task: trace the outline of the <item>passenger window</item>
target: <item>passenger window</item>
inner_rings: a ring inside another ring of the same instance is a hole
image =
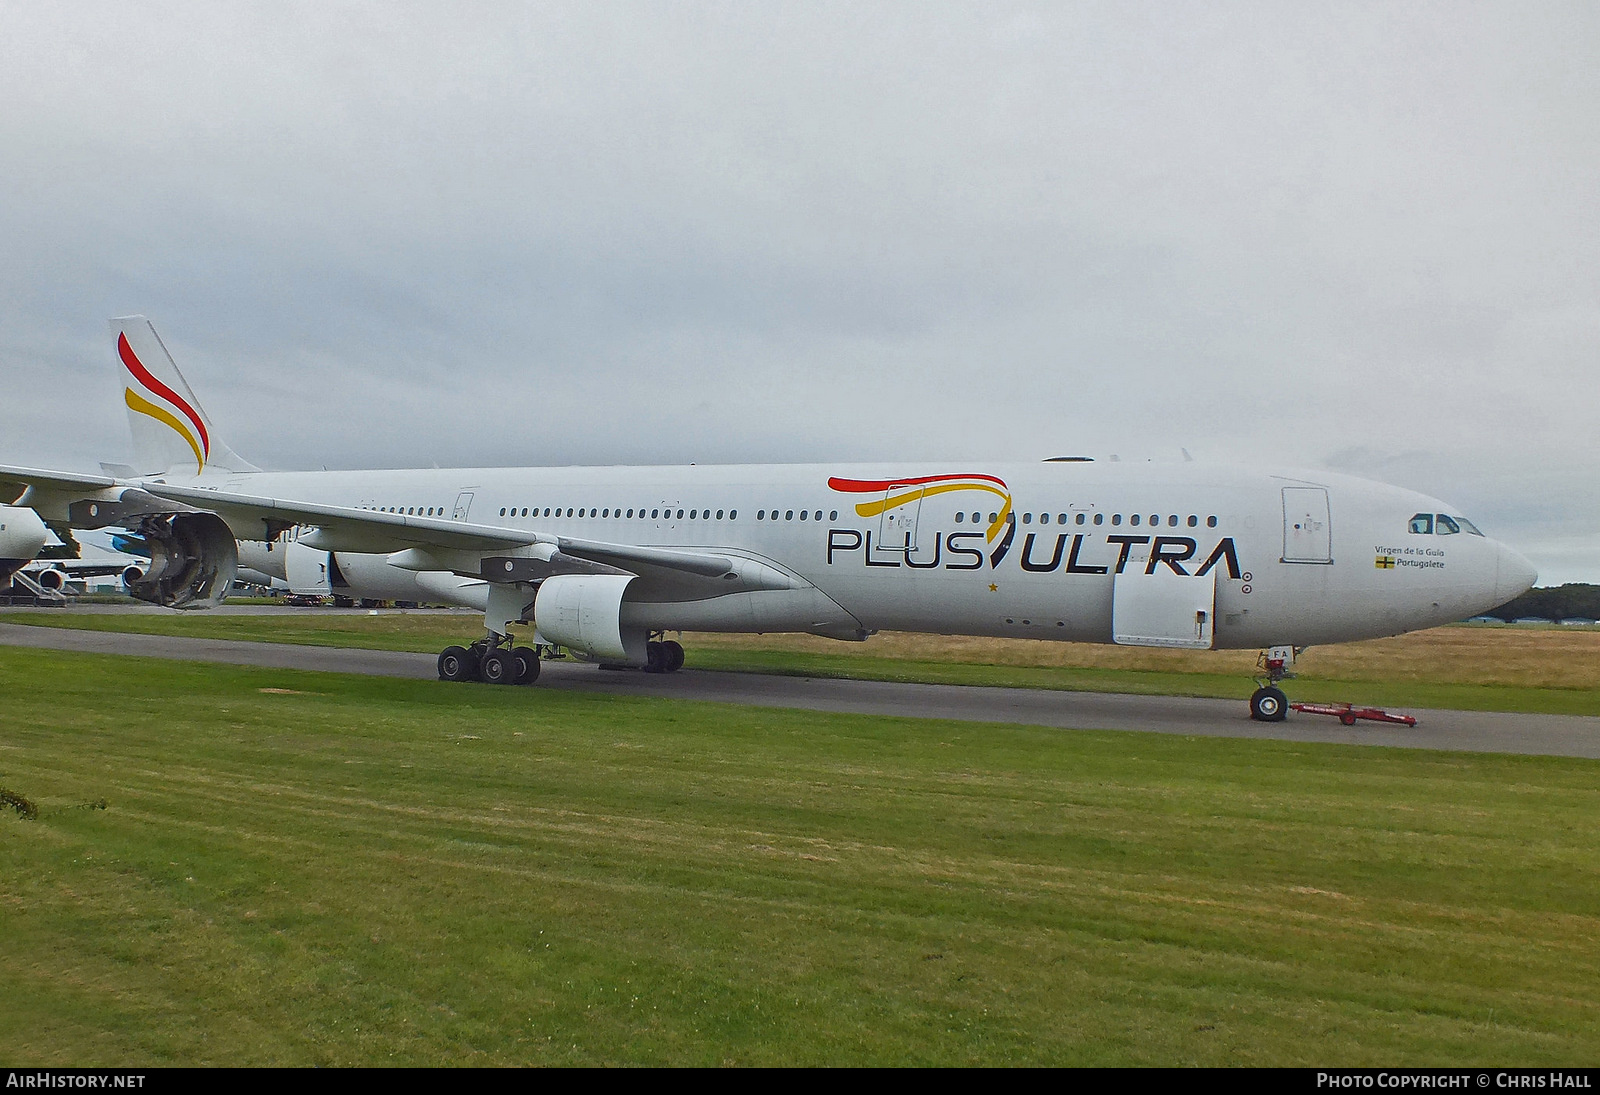
[[[799,514],[799,519],[803,521],[807,520],[809,515],[807,511],[802,510]]]
[[[1061,513],[1057,515],[1057,525],[1065,525],[1068,519],[1066,513]]]
[[[1086,524],[1086,516],[1082,511],[1076,514],[1076,524],[1081,525]]]
[[[1198,519],[1197,515],[1189,515],[1187,519],[1187,526],[1193,528],[1198,526]]]
[[[991,512],[989,515],[989,523],[994,524],[998,522],[998,514]]]
[[[689,512],[689,519],[695,519],[697,515],[697,511],[692,508]]]
[[[719,509],[717,512],[716,517],[719,520],[723,519],[724,511]]]
[[[651,509],[651,518],[654,519],[659,517],[659,509]]]
[[[1444,514],[1438,514],[1436,517],[1436,534],[1442,535],[1455,534],[1460,533],[1461,529],[1454,519]]]
[[[974,512],[971,516],[971,522],[975,524],[981,523],[982,518],[980,513]]]
[[[1032,524],[1032,513],[1025,513],[1022,518],[1023,524]]]
[[[959,524],[963,522],[964,514],[960,512],[955,514],[955,523]]]
[[[505,507],[502,507],[499,512],[502,517],[507,516],[507,511]]]
[[[765,509],[762,510],[758,510],[757,519],[760,520],[765,520]]]
[[[838,511],[834,510],[835,511],[830,511],[830,515],[829,520],[837,522],[838,518]]]
[[[729,510],[729,520],[735,520],[737,517],[737,510]]]
[[[1121,514],[1114,514],[1111,522],[1113,526],[1120,526],[1123,518]]]
[[[633,508],[628,508],[626,512],[626,517],[630,519],[634,517],[634,512]]]
[[[1411,517],[1409,525],[1409,532],[1413,534],[1431,534],[1433,530],[1433,514],[1420,513]]]
[[[794,520],[794,511],[786,511],[785,520]]]
[[[1130,518],[1130,524],[1134,526],[1139,526],[1141,523],[1141,515],[1137,514],[1133,514]]]
[[[1207,528],[1216,528],[1218,523],[1218,519],[1215,515],[1207,517]]]
[[[1168,522],[1169,527],[1175,527],[1179,524],[1179,519],[1177,515],[1169,515]]]

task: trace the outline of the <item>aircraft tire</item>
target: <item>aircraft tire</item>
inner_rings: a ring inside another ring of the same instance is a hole
[[[1258,721],[1269,722],[1285,721],[1288,706],[1286,694],[1274,687],[1264,687],[1256,690],[1250,700],[1251,718]]]
[[[516,661],[516,671],[515,684],[520,685],[530,685],[536,682],[539,676],[541,667],[538,653],[535,649],[528,647],[517,647],[512,651]]]
[[[667,671],[664,644],[658,641],[649,641],[646,646],[646,661],[645,672],[650,673],[662,673]]]
[[[479,664],[479,677],[484,683],[501,685],[514,683],[518,675],[518,666],[516,657],[511,651],[503,648],[491,650],[482,657]]]
[[[685,652],[680,643],[670,640],[662,642],[664,668],[663,672],[672,673],[679,671],[685,663]]]
[[[441,680],[458,682],[476,679],[478,671],[478,658],[471,651],[459,646],[451,646],[442,651],[438,659],[438,675]]]

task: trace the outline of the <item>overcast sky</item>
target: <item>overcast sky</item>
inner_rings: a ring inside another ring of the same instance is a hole
[[[1436,493],[1535,561],[1543,585],[1600,576],[1600,4],[870,3],[35,4],[0,6],[0,461],[79,469],[129,458],[106,317],[149,314],[231,447],[265,467],[997,458],[1076,454],[1338,469]]]

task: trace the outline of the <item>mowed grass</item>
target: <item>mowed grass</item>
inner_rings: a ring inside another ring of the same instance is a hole
[[[1252,692],[1257,651],[1188,651],[1087,644],[883,633],[858,645],[805,635],[683,635],[690,668],[822,677],[1245,699]],[[1600,629],[1449,626],[1387,639],[1310,649],[1296,664],[1298,677],[1285,686],[1292,699],[1351,702],[1399,707],[1600,715]],[[339,615],[311,610],[295,614],[247,615],[168,613],[157,615],[92,615],[67,611],[0,614],[0,621],[110,631],[429,652],[474,638],[482,630],[473,615],[435,612]]]
[[[0,649],[0,784],[40,806],[39,821],[0,816],[0,1057],[13,1064],[996,1064],[1574,1064],[1600,1057],[1600,762],[957,724]]]

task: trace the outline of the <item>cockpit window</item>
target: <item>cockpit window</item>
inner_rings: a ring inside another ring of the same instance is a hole
[[[1484,535],[1475,525],[1465,518],[1457,516],[1453,520],[1458,523],[1462,531],[1469,534],[1482,537]]]
[[[1459,524],[1451,517],[1441,513],[1436,516],[1436,534],[1441,535],[1456,534],[1462,532]]]
[[[1429,513],[1420,513],[1415,515],[1410,519],[1409,530],[1411,534],[1431,534],[1433,530],[1433,515]]]

